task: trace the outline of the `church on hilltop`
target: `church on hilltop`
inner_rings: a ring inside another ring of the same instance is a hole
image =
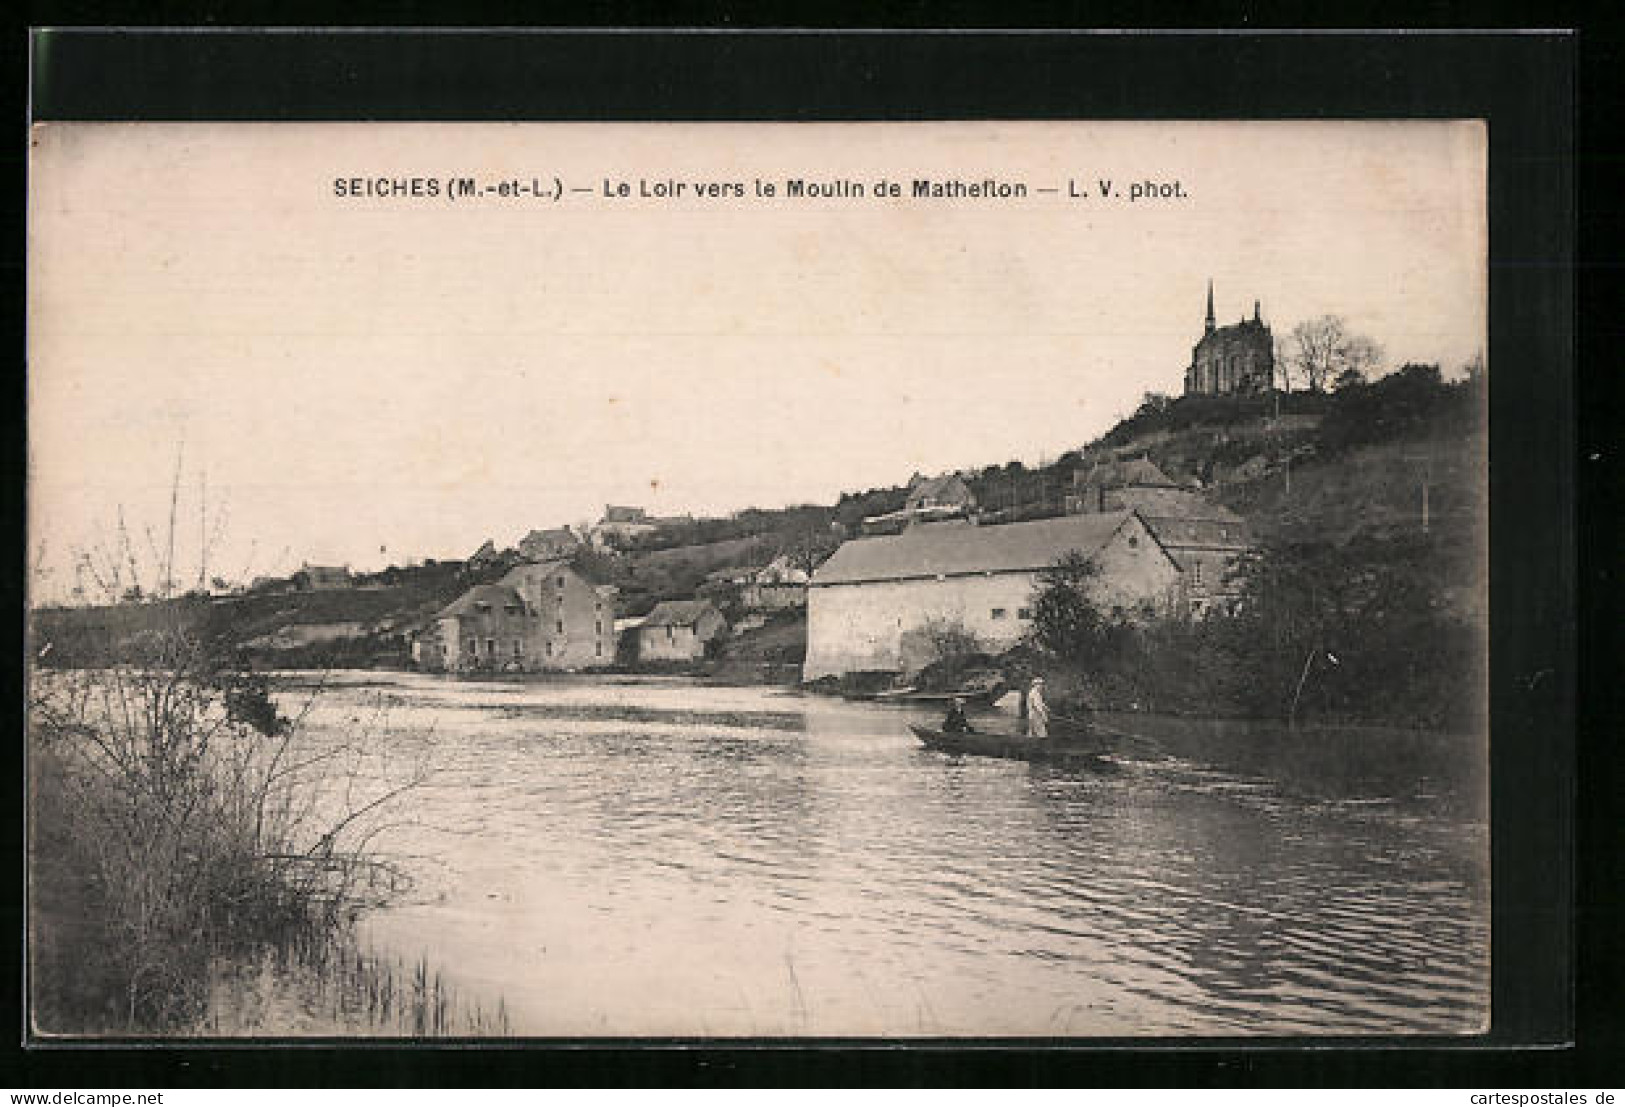
[[[1268,391],[1273,385],[1275,364],[1273,338],[1269,327],[1262,322],[1260,303],[1255,299],[1253,317],[1225,327],[1216,327],[1213,299],[1213,287],[1210,279],[1204,334],[1193,349],[1192,359],[1185,376],[1184,395],[1225,395]]]

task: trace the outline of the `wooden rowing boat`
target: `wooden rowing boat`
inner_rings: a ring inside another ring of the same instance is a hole
[[[911,724],[910,729],[927,748],[949,754],[978,756],[1035,762],[1111,764],[1103,759],[1108,750],[1097,734],[1086,733],[1043,739],[1032,738],[1021,735],[979,733],[950,733],[935,729]]]

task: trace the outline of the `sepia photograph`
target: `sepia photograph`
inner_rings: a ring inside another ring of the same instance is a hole
[[[30,131],[27,240],[26,1021],[30,1040],[1186,1040],[1477,1036],[1491,1030],[1488,480],[1489,273],[1485,120],[429,123],[39,122]]]

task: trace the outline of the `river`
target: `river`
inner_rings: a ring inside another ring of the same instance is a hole
[[[1413,796],[1307,795],[1259,775],[1136,746],[1111,773],[937,754],[920,748],[905,726],[928,715],[765,688],[711,688],[676,679],[565,679],[544,683],[465,682],[407,674],[336,674],[304,721],[316,733],[353,727],[382,703],[379,733],[401,759],[429,757],[434,771],[403,808],[404,822],[378,840],[413,878],[400,902],[366,916],[368,942],[440,966],[465,992],[505,1004],[513,1033],[537,1036],[1073,1036],[1459,1034],[1484,1030],[1488,1017],[1488,833],[1481,820]]]

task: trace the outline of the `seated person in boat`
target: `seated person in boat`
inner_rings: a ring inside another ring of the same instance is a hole
[[[955,697],[952,702],[944,719],[941,728],[944,733],[955,734],[972,733],[972,729],[966,717],[964,709],[965,701],[963,697]]]

